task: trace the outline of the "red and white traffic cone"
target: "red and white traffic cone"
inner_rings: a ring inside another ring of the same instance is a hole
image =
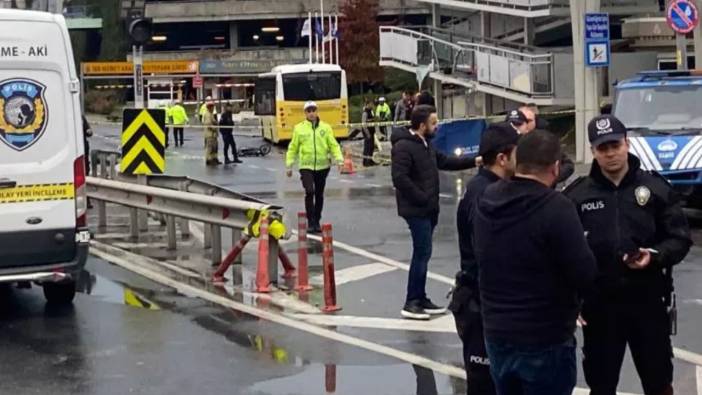
[[[323,312],[328,313],[341,310],[341,307],[337,305],[336,295],[335,272],[334,266],[333,245],[332,228],[331,224],[323,224],[322,229],[323,255],[324,287],[324,293],[325,305],[322,310]]]
[[[256,292],[265,293],[270,292],[270,279],[268,270],[269,250],[268,219],[263,217],[260,222],[260,231],[258,249],[258,264],[256,278]]]
[[[296,289],[299,291],[308,291],[313,289],[309,284],[308,260],[307,245],[307,218],[305,212],[299,212],[298,215],[298,283]]]

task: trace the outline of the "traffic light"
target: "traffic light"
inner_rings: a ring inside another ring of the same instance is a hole
[[[136,18],[131,21],[128,28],[129,34],[134,44],[142,45],[150,41],[152,36],[152,18]]]

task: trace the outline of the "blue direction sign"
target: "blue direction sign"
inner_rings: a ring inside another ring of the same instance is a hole
[[[686,34],[692,31],[699,23],[699,13],[697,8],[693,1],[687,0],[674,0],[669,3],[666,12],[666,19],[668,24],[673,30],[679,34]]]
[[[589,67],[605,67],[610,65],[610,32],[609,15],[606,13],[589,13],[585,15],[585,29],[584,40],[586,65]]]

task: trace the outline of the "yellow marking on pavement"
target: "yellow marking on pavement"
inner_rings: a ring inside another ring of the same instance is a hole
[[[144,297],[135,293],[134,291],[124,288],[124,300],[125,304],[134,307],[143,308],[151,310],[160,310],[160,308],[154,303],[148,300]]]

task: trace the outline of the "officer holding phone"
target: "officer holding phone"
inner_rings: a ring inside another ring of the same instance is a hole
[[[584,367],[585,377],[593,395],[615,395],[623,358],[628,344],[646,395],[672,395],[673,373],[671,336],[675,318],[675,311],[672,278],[672,267],[681,262],[687,254],[692,243],[688,226],[676,193],[665,179],[657,173],[641,170],[639,158],[629,153],[626,127],[611,114],[594,118],[587,127],[594,160],[589,176],[579,178],[563,191],[576,205],[589,244],[598,261],[599,274],[596,293],[586,296],[582,311]]]

